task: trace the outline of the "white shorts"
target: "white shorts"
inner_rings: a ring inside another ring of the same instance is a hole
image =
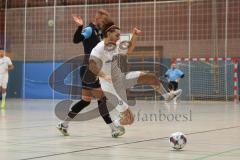
[[[118,104],[117,105],[116,109],[120,112],[122,112],[128,109],[127,99],[126,90],[127,89],[136,85],[139,77],[141,73],[141,71],[134,71],[126,74],[127,75],[123,74],[121,75],[115,79],[113,79],[113,83],[111,83],[101,78],[99,78],[100,80],[102,90],[104,91],[107,98],[110,101],[114,104]],[[109,94],[106,93],[111,93],[112,94]],[[113,94],[112,95],[115,95],[113,96],[110,95]]]
[[[0,87],[4,88],[5,90],[7,88],[8,80],[8,74],[0,74]]]

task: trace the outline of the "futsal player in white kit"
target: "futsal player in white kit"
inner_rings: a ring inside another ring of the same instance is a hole
[[[115,25],[113,21],[109,20],[110,21],[104,25],[103,30],[103,34],[104,38],[103,41],[99,42],[97,46],[92,50],[90,57],[90,65],[89,67],[91,71],[99,76],[100,81],[102,89],[108,100],[112,102],[117,100],[117,105],[116,109],[120,112],[120,118],[119,123],[122,125],[128,125],[134,123],[134,116],[127,103],[126,89],[130,88],[137,84],[148,84],[152,86],[155,90],[163,96],[165,100],[172,100],[175,96],[179,94],[178,91],[168,93],[162,85],[161,83],[155,75],[147,72],[140,71],[136,71],[130,72],[126,74],[122,73],[118,65],[118,54],[124,54],[131,53],[130,50],[133,50],[136,42],[136,36],[141,32],[136,28],[133,29],[131,43],[132,44],[129,48],[125,48],[125,45],[119,41],[120,37],[120,28]],[[116,96],[111,96],[109,93]]]
[[[9,74],[8,76],[8,71],[12,70],[14,67],[10,58],[6,56],[5,57],[5,53],[3,49],[0,49],[0,88],[2,95],[2,97],[1,108],[5,108],[6,102],[5,104],[6,100],[7,88],[8,80]]]

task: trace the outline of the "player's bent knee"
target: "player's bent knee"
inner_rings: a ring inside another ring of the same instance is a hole
[[[98,103],[99,105],[106,104],[107,100],[106,96],[103,97],[98,100]]]
[[[90,102],[92,98],[91,96],[82,96],[82,99],[85,101]]]

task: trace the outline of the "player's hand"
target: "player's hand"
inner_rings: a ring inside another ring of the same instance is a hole
[[[128,108],[127,110],[121,113],[121,117],[120,122],[121,125],[131,125],[134,121],[134,116],[131,110]]]
[[[139,35],[141,32],[141,30],[136,27],[135,27],[132,32],[133,35]]]
[[[80,16],[74,15],[72,15],[74,22],[79,26],[83,26],[83,20]]]

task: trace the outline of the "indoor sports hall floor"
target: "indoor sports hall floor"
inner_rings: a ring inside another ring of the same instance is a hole
[[[126,126],[126,133],[123,137],[115,139],[111,138],[109,126],[105,125],[102,119],[100,118],[84,122],[74,122],[70,124],[69,131],[71,135],[68,137],[63,137],[56,129],[57,120],[54,114],[54,107],[57,101],[45,100],[20,100],[8,99],[6,110],[1,110],[0,121],[0,160],[71,160],[124,160],[140,159],[155,160],[204,160],[239,160],[240,154],[240,106],[231,102],[182,102],[176,106],[158,101],[138,101],[137,105],[134,109],[136,122],[131,126]],[[186,134],[188,142],[183,151],[175,151],[169,145],[167,136],[176,131],[180,131]],[[97,106],[95,101],[90,107]],[[164,121],[164,114],[167,118]]]

